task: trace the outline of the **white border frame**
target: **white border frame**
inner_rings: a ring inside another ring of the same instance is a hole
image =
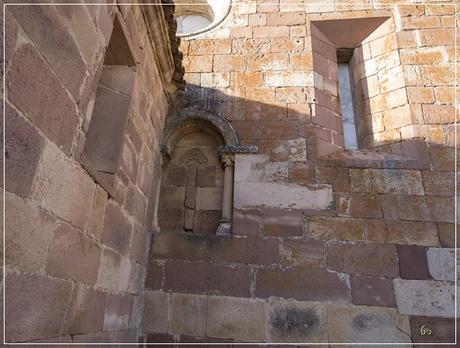
[[[454,266],[455,270],[455,315],[454,319],[455,327],[455,342],[451,343],[378,343],[371,342],[365,343],[303,343],[299,342],[295,343],[271,343],[265,342],[237,343],[233,342],[229,343],[202,343],[198,342],[192,343],[181,342],[167,343],[151,343],[135,342],[131,343],[117,342],[96,343],[74,342],[70,343],[62,342],[53,342],[49,343],[43,342],[16,342],[12,343],[6,342],[6,303],[5,299],[6,269],[6,247],[5,226],[6,221],[5,193],[6,189],[5,184],[5,157],[3,163],[3,278],[3,344],[14,345],[84,345],[111,345],[116,344],[125,346],[144,345],[156,345],[160,346],[165,345],[230,345],[255,345],[259,344],[270,345],[290,345],[294,346],[303,345],[328,346],[335,345],[405,345],[421,346],[426,345],[457,345],[457,285],[458,277],[456,261]],[[460,20],[460,15],[457,10],[459,5],[458,3],[431,3],[423,1],[407,4],[403,3],[385,4],[378,5],[384,8],[394,6],[411,6],[422,5],[445,6],[454,6],[454,86],[454,108],[455,112],[454,131],[454,145],[455,177],[454,200],[455,212],[454,225],[455,259],[457,260],[457,222],[458,224],[457,204],[457,117],[459,113],[459,107],[457,101],[457,73],[458,69],[457,54],[457,20]],[[6,56],[5,42],[6,34],[6,6],[74,6],[78,5],[82,6],[119,5],[142,6],[168,6],[168,4],[146,3],[141,4],[137,3],[118,3],[114,1],[110,3],[103,2],[99,3],[3,3],[3,118],[3,151],[5,150],[6,92],[6,64],[5,60]],[[232,0],[230,6],[246,5],[254,0]],[[351,3],[341,3],[340,5],[368,6],[371,4]],[[316,3],[312,2],[307,4],[310,5],[326,5],[323,3]],[[285,5],[306,5],[306,3],[293,3]],[[278,3],[265,3],[262,5],[281,5]],[[217,29],[217,25],[210,30]],[[225,18],[229,18],[228,13]],[[195,5],[193,4],[183,4],[186,5]]]

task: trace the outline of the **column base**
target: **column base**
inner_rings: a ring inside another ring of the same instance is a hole
[[[223,237],[231,237],[232,233],[232,223],[227,221],[221,221],[216,231],[216,236]]]

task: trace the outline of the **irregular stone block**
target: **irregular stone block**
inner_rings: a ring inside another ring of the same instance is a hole
[[[403,314],[439,317],[454,317],[454,284],[445,282],[433,281],[412,280],[394,279],[395,294],[399,312]]]
[[[168,333],[168,322],[169,300],[169,294],[164,292],[158,291],[146,291],[144,294],[144,304],[143,321],[142,319],[143,326],[143,330],[148,333],[150,332],[159,333]]]
[[[281,342],[285,343],[298,342],[328,342],[326,316],[326,306],[322,304],[310,302],[303,302],[280,300],[270,300],[269,305],[268,334],[270,342]]]
[[[327,260],[329,268],[340,272],[355,273],[365,275],[370,275],[392,277],[397,277],[399,274],[396,250],[394,245],[371,244],[359,243],[352,244],[348,243],[333,242],[328,245],[327,252]]]
[[[397,343],[411,343],[411,334],[408,316],[400,315],[396,309],[361,306],[350,306],[335,304],[328,304],[327,309],[329,337],[329,343],[388,343],[392,342]]]
[[[46,267],[47,272],[51,275],[62,278],[69,278],[77,281],[95,284],[97,279],[101,255],[101,248],[91,240],[83,235],[77,230],[66,224],[59,224],[56,230],[52,244],[49,251],[49,255]]]
[[[65,333],[71,335],[78,334],[95,333],[103,330],[104,320],[104,315],[106,308],[107,294],[101,291],[81,285],[77,285],[73,292],[66,323]]]
[[[5,257],[6,266],[17,268],[29,272],[39,272],[45,267],[49,247],[54,233],[55,219],[51,216],[30,202],[25,201],[21,198],[7,192],[5,194],[5,243],[5,248],[6,252]]]
[[[122,256],[127,254],[131,237],[131,231],[132,227],[128,219],[123,213],[118,205],[114,201],[110,201],[107,206],[106,209],[104,221],[104,226],[101,241],[106,245],[118,251]]]
[[[355,169],[350,169],[351,187],[352,191],[357,192],[388,193],[392,194],[415,195],[423,195],[424,191],[422,181],[422,177],[420,171],[412,170],[388,169]]]
[[[454,199],[446,197],[418,196],[398,196],[398,205],[400,209],[400,218],[406,220],[430,221],[437,222],[443,222],[454,223]]]
[[[171,312],[170,317],[171,319],[169,332],[176,334],[196,336],[204,337],[205,335],[207,304],[207,297],[201,295],[179,294],[173,294],[171,300]]]
[[[327,209],[331,207],[333,200],[331,187],[309,188],[293,184],[269,183],[240,182],[235,184],[234,197],[234,208],[240,208],[262,206],[274,208],[295,209],[319,209],[317,210]]]
[[[382,218],[382,209],[380,205],[380,201],[378,195],[366,194],[356,194],[336,193],[337,213],[340,216],[360,217],[369,218]]]
[[[32,196],[45,208],[51,211],[63,219],[70,222],[75,226],[83,228],[87,222],[91,206],[88,202],[91,202],[95,191],[95,184],[87,174],[67,157],[57,148],[49,143],[44,150],[34,183]]]
[[[103,331],[112,331],[119,330],[128,329],[131,314],[134,300],[134,296],[125,295],[117,294],[107,294],[107,306],[105,311],[104,324]]]
[[[304,225],[304,221],[303,212],[298,210],[284,210],[264,209],[262,212],[262,217],[263,231],[264,235],[271,236],[287,237],[290,236],[299,236],[303,234]]]
[[[451,248],[429,248],[426,255],[428,260],[428,267],[430,275],[436,280],[455,281],[455,249]]]
[[[7,273],[5,280],[5,299],[6,303],[5,314],[8,319],[5,323],[6,327],[6,334],[5,338],[7,342],[21,342],[46,337],[56,337],[61,335],[62,324],[64,320],[73,285],[70,281],[47,278],[31,275],[22,275],[11,273]]]
[[[282,264],[289,267],[294,266],[307,266],[317,268],[324,268],[326,265],[326,259],[325,246],[322,241],[313,240],[291,239],[284,239],[282,245]]]
[[[353,304],[373,306],[396,307],[396,303],[392,280],[383,278],[369,277],[357,275],[351,275],[351,284],[352,300]]]
[[[264,318],[266,317],[266,302],[261,300],[256,300],[239,298],[223,297],[215,297],[211,296],[208,300],[208,307],[206,323],[206,335],[212,337],[230,338],[252,342],[250,341],[259,342],[266,341],[266,326]]]
[[[436,223],[431,222],[411,221],[388,220],[366,219],[365,222],[367,240],[381,243],[396,244],[402,244],[426,246],[439,246],[439,241]]]
[[[308,218],[307,227],[307,236],[315,239],[328,240],[364,240],[364,225],[362,219],[341,217],[323,217],[313,216]]]
[[[346,275],[330,272],[326,270],[298,267],[284,271],[282,270],[258,270],[256,277],[256,285],[255,294],[257,297],[266,298],[273,296],[277,296],[287,298],[293,298],[298,300],[317,301],[326,301],[346,303],[350,302],[350,291],[348,283],[349,279]]]
[[[6,191],[14,193],[22,197],[28,197],[31,191],[34,178],[42,150],[44,146],[44,140],[39,134],[32,124],[20,116],[9,104],[5,104],[6,108],[5,113],[5,179]]]
[[[408,279],[431,279],[428,271],[428,267],[425,247],[408,245],[397,245],[398,259],[401,278]]]
[[[100,264],[97,281],[97,285],[104,288],[113,289],[113,290],[118,289],[119,284],[120,280],[120,275],[121,259],[120,255],[115,252],[108,249],[105,249],[102,254]]]

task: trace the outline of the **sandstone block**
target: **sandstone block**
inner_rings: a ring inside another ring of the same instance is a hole
[[[226,72],[221,72],[217,73],[203,73],[201,76],[201,87],[216,88],[222,88],[229,87],[230,83],[230,73]]]
[[[105,249],[102,254],[100,264],[97,281],[97,285],[101,287],[115,290],[119,288],[120,278],[121,258],[119,254],[108,249]]]
[[[396,303],[392,280],[384,278],[380,278],[355,275],[351,275],[351,281],[352,303],[358,305],[360,305],[390,307],[396,307]]]
[[[205,40],[196,40],[190,41],[189,48],[189,55],[198,55],[221,54],[230,54],[232,47],[232,39],[207,39]]]
[[[407,221],[391,220],[385,220],[365,219],[366,237],[370,241],[385,243],[431,246],[439,246],[439,241],[437,231],[436,224],[431,222]]]
[[[101,241],[106,245],[118,251],[122,256],[127,254],[131,237],[131,230],[132,228],[130,223],[123,213],[118,205],[114,202],[110,201],[107,205],[105,213],[104,226]]]
[[[268,332],[270,342],[281,342],[285,343],[298,342],[328,342],[326,316],[326,306],[322,304],[311,302],[303,302],[280,300],[270,300],[269,305]]]
[[[266,315],[266,305],[265,301],[248,299],[225,297],[215,297],[211,296],[208,300],[208,307],[206,323],[206,336],[215,337],[229,338],[247,341],[252,341],[259,342],[266,341],[266,325],[264,319]]]
[[[412,339],[414,343],[451,343],[455,342],[455,320],[446,318],[438,318],[422,316],[410,316],[410,322],[412,334]],[[430,327],[432,331],[431,335],[427,336],[421,334],[421,327],[425,325]]]
[[[133,229],[132,237],[130,245],[129,253],[129,257],[137,262],[144,265],[147,259],[148,247],[149,243],[148,242],[150,237],[146,229],[140,225],[135,225]]]
[[[165,279],[164,288],[171,291],[204,294],[216,294],[232,296],[246,297],[250,297],[251,275],[250,268],[246,266],[234,267],[197,262],[188,262],[168,261],[165,266]]]
[[[316,239],[327,240],[364,240],[364,225],[362,219],[355,218],[333,217],[325,217],[313,216],[308,219],[306,236]]]
[[[455,247],[455,225],[453,224],[441,223],[438,224],[438,229],[440,244],[443,247],[448,248]],[[457,241],[457,245],[459,245],[460,245],[460,241]]]
[[[211,72],[212,70],[212,60],[213,56],[211,55],[202,55],[198,56],[195,55],[191,56],[184,56],[183,63],[183,65],[186,71],[191,73],[196,72]]]
[[[143,321],[142,319],[143,326],[143,330],[148,333],[152,332],[155,333],[168,333],[168,325],[169,321],[168,317],[169,305],[169,294],[164,292],[158,291],[146,291],[144,294],[144,302]]]
[[[454,202],[453,198],[424,196],[398,196],[398,205],[400,209],[400,218],[406,220],[432,221],[437,222],[447,222],[451,223],[454,222]]]
[[[256,277],[256,283],[255,296],[265,298],[275,296],[311,301],[326,301],[346,303],[350,301],[349,286],[347,285],[348,279],[346,275],[329,272],[325,270],[298,267],[286,271],[280,270],[258,270]],[[310,279],[315,279],[314,283]]]
[[[5,314],[8,319],[5,324],[6,326],[6,334],[5,338],[7,342],[21,342],[46,337],[56,337],[60,335],[63,322],[72,290],[72,285],[70,281],[46,278],[39,276],[8,273],[5,279],[6,294],[5,299],[6,303]]]
[[[146,289],[151,290],[157,290],[162,288],[164,279],[164,265],[162,265],[157,263],[149,262],[146,273],[145,286]]]
[[[333,188],[334,192],[349,192],[350,188],[349,170],[347,168],[335,167],[323,167],[315,166],[315,174],[317,179],[319,183],[324,184],[331,184]]]
[[[98,245],[94,243],[91,239],[82,235],[81,232],[66,224],[59,224],[54,235],[54,238],[49,251],[49,255],[46,267],[46,271],[51,275],[56,277],[65,278],[87,283],[96,284],[98,273],[101,256],[101,250]]]
[[[88,202],[91,202],[95,191],[95,184],[85,172],[68,158],[58,149],[53,145],[50,144],[45,147],[37,173],[33,188],[32,196],[45,208],[53,212],[59,217],[65,220],[70,221],[73,225],[81,228],[86,224],[91,206]]]
[[[223,261],[231,263],[254,264],[262,265],[264,264],[268,265],[276,263],[280,261],[279,248],[279,242],[277,238],[263,239],[250,237],[244,238],[233,238],[230,240],[223,242],[222,247]]]
[[[423,195],[424,191],[422,183],[422,177],[420,171],[412,170],[386,169],[356,169],[352,168],[350,171],[351,185],[352,191],[357,192],[387,193],[392,194],[419,195]]]
[[[179,294],[173,294],[171,297],[171,319],[169,332],[176,334],[185,335],[198,336],[205,337],[207,304],[207,297],[201,295]],[[153,311],[152,315],[156,315]]]
[[[278,87],[299,86],[301,87],[306,86],[313,86],[313,79],[312,75],[298,72],[268,72],[265,76],[265,86],[272,87]]]
[[[95,194],[93,200],[91,212],[90,211],[89,223],[87,227],[88,232],[94,236],[96,240],[100,240],[103,230],[103,219],[108,198],[107,192],[100,187],[101,186],[96,186]]]
[[[45,267],[49,246],[52,239],[55,226],[55,221],[53,217],[33,204],[7,192],[5,194],[5,247],[6,251],[5,258],[6,265],[29,272],[39,272]]]
[[[426,252],[426,248],[421,246],[407,245],[397,245],[398,258],[400,274],[401,278],[408,279],[430,279],[427,262]]]
[[[451,197],[454,195],[455,177],[455,172],[422,171],[423,182],[424,186],[426,195],[435,196],[442,196]],[[442,183],[442,185],[439,184]]]
[[[296,266],[303,266],[317,268],[324,268],[326,264],[325,246],[323,242],[315,240],[289,239],[284,239],[282,245],[282,264],[289,267]]]
[[[232,226],[233,230],[232,233],[235,235],[256,236],[259,234],[261,222],[261,215],[260,211],[256,210],[242,210],[234,209],[233,212]]]
[[[99,290],[88,288],[83,285],[77,285],[73,292],[66,323],[66,333],[71,335],[78,334],[95,333],[103,330],[104,322],[104,315],[106,308],[107,298],[107,294]]]
[[[340,272],[355,273],[366,275],[370,275],[392,277],[396,277],[399,275],[396,249],[394,245],[384,245],[374,244],[356,243],[352,244],[348,243],[337,243],[329,243],[327,250],[327,260],[329,268]]]
[[[285,26],[281,25],[282,26],[274,26],[254,27],[253,30],[253,37],[256,38],[263,38],[261,39],[270,38],[285,38],[289,37],[289,27],[284,25]]]
[[[428,263],[428,267],[430,275],[436,280],[451,281],[455,281],[455,249],[451,248],[428,248],[426,254]]]
[[[395,294],[399,312],[403,314],[440,317],[454,317],[454,285],[451,283],[435,281],[410,280],[394,279]]]
[[[336,194],[337,210],[337,214],[340,216],[361,217],[368,218],[382,218],[382,211],[379,198],[377,195],[367,194],[353,194],[339,193]]]
[[[411,338],[409,321],[409,317],[398,314],[397,309],[361,306],[349,306],[334,304],[328,304],[327,307],[329,338],[330,343],[348,342],[361,343],[388,343],[392,342],[397,343],[411,343]]]
[[[271,236],[279,236],[283,237],[292,236],[298,236],[302,235],[303,231],[304,221],[303,212],[296,210],[280,210],[264,209],[262,217],[263,231],[264,235]]]
[[[6,190],[22,197],[28,197],[31,191],[33,181],[44,144],[44,140],[39,134],[32,124],[23,118],[12,108],[6,103],[5,118],[5,180]]]
[[[104,331],[111,331],[128,329],[131,314],[134,300],[132,296],[127,295],[115,294],[107,294],[107,306],[105,311],[104,326]]]

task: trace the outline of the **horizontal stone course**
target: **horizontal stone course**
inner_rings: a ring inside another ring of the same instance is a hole
[[[451,248],[429,248],[426,253],[428,263],[428,267],[430,275],[436,280],[447,281],[455,281],[455,264],[456,262],[455,249]]]

